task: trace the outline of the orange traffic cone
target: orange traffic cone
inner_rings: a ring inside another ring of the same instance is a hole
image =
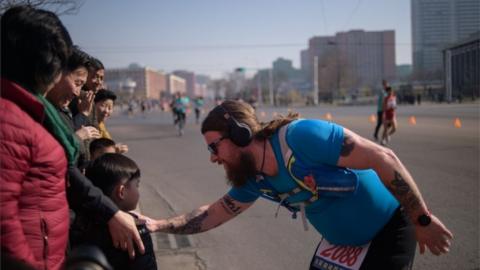
[[[455,128],[461,128],[462,126],[461,120],[457,117],[458,118],[455,118],[454,124]]]
[[[332,116],[331,113],[327,112],[329,113],[326,113],[325,118],[330,121],[332,120]]]
[[[371,123],[375,123],[377,120],[375,115],[373,114],[371,114],[369,118],[369,122]]]
[[[415,116],[411,116],[409,119],[409,123],[412,125],[416,125],[417,124]]]

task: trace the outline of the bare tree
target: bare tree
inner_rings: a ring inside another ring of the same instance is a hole
[[[31,6],[35,8],[40,8],[52,11],[58,15],[68,15],[77,14],[79,10],[85,1],[86,0],[0,0],[0,14],[2,14],[11,7],[19,5],[27,5]]]

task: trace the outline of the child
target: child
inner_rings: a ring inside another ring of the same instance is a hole
[[[120,154],[112,153],[105,153],[93,161],[86,171],[86,175],[92,182],[95,185],[101,189],[105,195],[109,196],[116,205],[122,210],[127,212],[135,209],[139,200],[139,193],[140,171],[135,162],[129,158]],[[82,244],[96,245],[104,252],[111,265],[117,270],[122,269],[143,269],[148,270],[157,268],[152,240],[145,224],[137,225],[140,234],[145,248],[145,253],[141,254],[137,249],[135,259],[130,259],[128,253],[122,250],[121,247],[115,247],[111,239],[107,226],[99,223],[90,222],[82,238]],[[137,217],[132,214],[136,220]]]
[[[100,138],[92,141],[89,146],[90,157],[92,161],[104,154],[107,153],[116,153],[116,145],[114,141],[110,139],[106,138]]]
[[[101,137],[104,138],[112,139],[112,138],[105,125],[105,122],[111,115],[113,113],[114,103],[117,97],[115,93],[109,90],[105,89],[100,89],[96,94],[94,100],[94,110],[96,117],[99,132]],[[128,152],[128,146],[124,144],[118,143],[115,147],[117,153],[124,153]]]
[[[111,136],[107,130],[105,126],[105,121],[110,117],[113,112],[114,102],[117,97],[112,91],[104,89],[100,89],[96,94],[94,100],[94,110],[98,124],[98,127],[102,138],[106,138],[111,139]]]

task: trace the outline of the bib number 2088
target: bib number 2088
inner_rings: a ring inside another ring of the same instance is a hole
[[[336,269],[341,270],[346,269],[350,270],[355,270],[359,269],[364,259],[369,248],[370,243],[362,246],[347,246],[333,245],[329,243],[326,239],[323,239],[318,248],[314,258],[312,261],[312,266],[316,268],[313,269]]]

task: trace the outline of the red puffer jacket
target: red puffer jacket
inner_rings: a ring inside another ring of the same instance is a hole
[[[61,269],[64,263],[66,246],[68,238],[69,218],[65,189],[66,185],[65,179],[67,166],[67,162],[64,150],[56,140],[41,124],[44,118],[44,107],[35,97],[18,85],[3,79],[1,83],[0,114],[0,210],[1,236],[0,240],[2,251],[8,253],[13,257],[24,261],[38,269]]]

